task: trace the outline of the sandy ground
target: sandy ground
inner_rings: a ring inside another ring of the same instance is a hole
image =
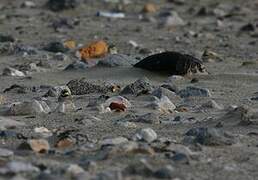
[[[31,101],[36,98],[41,98],[49,89],[42,86],[57,86],[66,85],[70,80],[79,79],[83,77],[89,82],[101,85],[108,83],[119,84],[122,88],[142,77],[148,77],[152,86],[159,87],[170,78],[168,74],[161,74],[131,67],[95,67],[83,70],[63,71],[66,66],[77,60],[74,50],[64,53],[69,59],[61,62],[52,58],[54,53],[41,50],[44,45],[52,41],[63,41],[73,39],[79,44],[88,44],[93,41],[103,39],[109,43],[115,45],[119,53],[140,59],[154,53],[167,50],[191,54],[197,58],[201,58],[203,51],[208,48],[221,57],[222,62],[208,62],[204,63],[210,75],[200,75],[171,81],[181,90],[191,85],[200,88],[206,88],[211,92],[211,97],[196,97],[182,98],[177,94],[171,95],[170,100],[178,107],[182,106],[187,108],[187,112],[179,112],[165,113],[146,107],[151,101],[150,95],[134,96],[130,95],[126,96],[132,105],[126,112],[115,112],[103,113],[95,108],[88,107],[89,102],[96,99],[105,93],[94,93],[72,96],[74,102],[79,111],[64,114],[56,112],[45,114],[35,114],[23,116],[4,116],[19,122],[24,122],[25,126],[18,126],[13,129],[4,129],[0,132],[12,132],[16,135],[0,135],[0,147],[10,151],[14,154],[7,157],[0,155],[0,179],[18,178],[31,179],[157,179],[161,178],[174,179],[213,179],[228,180],[257,179],[257,167],[258,163],[257,120],[258,116],[249,114],[238,109],[230,110],[229,106],[244,107],[246,111],[253,113],[258,108],[257,100],[251,99],[258,96],[257,91],[258,76],[257,71],[257,26],[258,4],[252,0],[242,1],[238,0],[216,1],[199,0],[195,1],[184,1],[180,4],[163,0],[151,1],[158,7],[157,11],[146,15],[141,11],[147,0],[133,1],[127,5],[123,6],[122,11],[127,17],[120,19],[99,17],[95,14],[100,11],[113,11],[120,3],[105,3],[101,1],[89,1],[81,2],[79,7],[58,12],[54,12],[45,7],[46,0],[35,0],[36,8],[20,7],[23,1],[17,0],[0,0],[0,33],[13,36],[18,43],[38,49],[37,54],[24,56],[18,53],[0,53],[0,73],[7,67],[40,60],[41,55],[49,55],[50,68],[45,68],[45,72],[33,72],[27,77],[0,76],[0,94],[5,100],[2,106],[17,102]],[[227,138],[235,141],[229,145],[223,142],[218,144],[206,143],[184,143],[185,133],[193,127],[205,127],[212,128],[217,127],[220,121],[222,125],[219,130],[229,133],[225,137],[220,134],[213,139],[208,137],[209,142],[221,138]],[[33,130],[37,127],[44,127],[51,131],[54,135],[46,139],[50,145],[48,152],[38,153],[32,150],[25,150],[18,148],[20,144],[29,140],[43,138]],[[178,123],[153,123],[135,122],[133,127],[116,125],[117,121],[136,115],[141,115],[147,113],[156,114],[160,122],[180,116],[183,121]],[[121,137],[127,138],[131,142],[140,144],[145,147],[126,154],[125,149],[118,151],[121,145],[114,145],[106,147],[101,147],[102,139]],[[161,20],[160,14],[175,10],[186,23],[186,26],[176,26],[172,28],[158,27]],[[68,134],[76,140],[75,144],[63,149],[59,149],[55,146],[55,132],[71,130]],[[138,130],[147,127],[152,128],[157,134],[158,138],[154,141],[149,143],[136,141],[133,137]],[[64,17],[72,22],[76,20],[80,22],[71,29],[64,27],[58,32],[51,26],[52,22]],[[34,171],[29,168],[15,172],[7,165],[11,162],[23,162],[38,169]],[[13,84],[23,85],[29,89],[24,93],[18,93],[16,91],[2,92]],[[200,106],[212,99],[224,109],[202,107]],[[164,170],[167,176],[158,174],[158,169],[169,166],[170,170]],[[253,24],[253,29],[246,31],[240,29],[249,23]],[[203,6],[207,9],[207,15],[196,15]],[[247,125],[241,124],[246,113],[251,123]],[[71,164],[76,164],[80,166],[80,173],[70,168]],[[136,48],[129,44],[130,39],[139,44],[140,48]],[[46,97],[49,102],[57,103],[57,97]],[[164,138],[170,143],[170,148],[161,148],[165,145]],[[199,79],[197,83],[190,83],[193,77]],[[149,53],[142,54],[140,49],[147,49]],[[183,154],[183,158],[176,159],[179,152]],[[221,18],[219,10],[227,14]],[[120,94],[108,92],[111,97]],[[145,17],[149,20],[141,20],[140,16]],[[39,89],[33,92],[32,87]],[[133,167],[136,171],[127,170]],[[151,149],[153,153],[149,153],[147,149]],[[107,152],[111,154],[104,158]],[[249,65],[242,64],[249,61]],[[18,138],[18,134],[24,138]],[[4,169],[9,171],[5,174]]]

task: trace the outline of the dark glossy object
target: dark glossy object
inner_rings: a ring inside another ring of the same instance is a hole
[[[142,60],[134,65],[134,67],[140,68],[152,71],[167,72],[171,74],[172,75],[185,75],[189,73],[198,73],[198,72],[202,73],[206,72],[203,64],[202,61],[190,55],[184,54],[182,54],[178,52],[162,52],[164,53],[155,54],[147,57]]]

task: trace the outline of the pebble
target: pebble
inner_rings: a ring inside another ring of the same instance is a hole
[[[145,123],[150,124],[160,124],[160,120],[158,115],[155,113],[147,113],[145,114],[144,114],[130,120],[128,121],[133,122]]]
[[[208,49],[206,49],[203,53],[202,58],[203,62],[220,62],[224,60],[216,53]]]
[[[128,166],[123,170],[124,174],[133,175],[140,175],[146,177],[150,177],[154,175],[155,171],[153,167],[144,159],[140,159],[139,161],[132,164]]]
[[[63,43],[61,42],[53,41],[55,42],[51,42],[46,45],[43,49],[50,52],[59,53],[64,53],[68,51],[69,49],[65,47]]]
[[[153,129],[149,128],[143,128],[145,129],[138,130],[138,132],[134,135],[133,139],[143,141],[150,143],[156,140],[158,136],[157,135],[155,131]]]
[[[66,172],[66,173],[71,175],[73,177],[77,176],[77,175],[85,172],[83,168],[76,164],[71,164],[67,167]]]
[[[189,86],[184,89],[179,91],[178,94],[183,98],[191,97],[192,96],[207,97],[211,97],[210,91],[209,90],[205,88],[201,88],[190,86]]]
[[[111,12],[103,11],[99,11],[97,14],[97,16],[111,18],[125,18],[125,14],[121,12]]]
[[[27,163],[19,161],[11,161],[6,164],[6,166],[0,168],[0,174],[4,174],[13,173],[15,174],[20,173],[29,173],[38,172],[40,171],[39,168],[36,167],[29,163]]]
[[[0,116],[0,129],[2,130],[9,129],[13,129],[20,126],[25,126],[25,123],[14,120],[9,118],[3,117]]]
[[[219,105],[216,101],[212,100],[209,100],[209,101],[201,105],[203,108],[210,108],[220,110],[224,109],[223,108],[223,107]]]
[[[153,90],[152,85],[151,85],[149,80],[145,77],[142,78],[137,80],[133,83],[129,85],[128,85],[123,89],[122,90],[120,93],[122,95],[130,94],[136,96],[146,94],[148,94]]]
[[[152,93],[150,94],[160,99],[164,96],[168,97],[171,101],[181,100],[180,99],[179,95],[178,97],[176,93],[166,88],[160,87],[156,88],[158,89],[154,89]]]
[[[162,113],[173,113],[176,108],[176,106],[171,102],[167,96],[163,96],[160,98],[156,98],[156,100],[155,101],[151,103],[146,106],[147,107],[157,110]]]
[[[89,68],[90,66],[84,62],[82,61],[75,61],[73,62],[67,66],[65,67],[64,71],[81,70],[84,70]]]
[[[160,24],[161,27],[166,28],[174,28],[179,26],[183,26],[186,25],[186,22],[179,16],[177,12],[173,11],[169,13],[165,16],[167,17],[163,17],[161,18],[162,20]]]
[[[178,87],[176,85],[172,83],[165,83],[161,85],[161,87],[169,90],[176,93],[179,91]]]
[[[0,43],[7,42],[15,42],[15,38],[13,36],[9,35],[0,34]]]
[[[77,8],[75,7],[79,6],[80,3],[79,2],[81,1],[77,0],[57,0],[59,1],[53,0],[48,0],[47,4],[46,4],[49,9],[53,11],[61,11],[71,9]]]
[[[116,137],[114,138],[108,138],[103,140],[100,144],[103,146],[112,145],[113,146],[118,145],[123,143],[127,143],[128,141],[128,139],[124,137]]]
[[[51,137],[53,135],[52,132],[47,129],[48,128],[42,127],[35,127],[34,130],[34,132],[40,135],[41,137],[46,138]]]
[[[20,102],[14,103],[10,105],[5,113],[8,115],[16,116],[33,115],[39,114],[43,113],[46,114],[50,112],[50,109],[47,104],[43,101],[42,101],[32,100],[34,101]]]
[[[0,148],[0,157],[3,158],[12,157],[14,155],[13,151],[7,150],[9,149]]]
[[[99,59],[99,61],[97,65],[99,66],[106,67],[114,67],[121,66],[128,67],[134,64],[137,60],[129,56],[122,54],[111,54],[109,55],[108,55],[102,59]]]
[[[185,135],[186,135],[184,140],[183,141],[188,144],[194,143],[198,143],[202,145],[213,146],[227,145],[231,145],[235,143],[235,140],[233,136],[228,133],[223,131],[223,130],[215,128],[207,128],[202,127],[198,128],[193,128],[187,131]]]
[[[21,77],[25,77],[26,76],[24,72],[23,74],[23,72],[16,69],[14,68],[8,67],[3,70],[3,75],[6,76],[10,76]]]
[[[59,97],[62,91],[62,90],[67,89],[69,91],[70,91],[69,87],[65,85],[63,86],[59,86],[51,87],[48,91],[44,96],[45,97]]]
[[[35,8],[36,6],[35,2],[31,1],[24,1],[21,5],[22,8]]]
[[[157,170],[156,169],[155,176],[156,178],[163,179],[170,179],[175,177],[175,169],[174,167],[170,165],[166,165],[166,166],[161,168]]]

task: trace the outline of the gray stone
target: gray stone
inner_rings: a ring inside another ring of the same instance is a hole
[[[63,85],[65,86],[57,86],[50,88],[46,94],[45,93],[44,97],[59,97],[61,93],[62,90],[67,89],[69,91],[71,90],[67,87],[69,86]]]
[[[34,101],[26,102],[19,102],[11,104],[7,109],[6,114],[7,115],[18,116],[29,115],[33,115],[43,113],[49,113],[50,111],[50,109],[47,104],[43,101],[32,100]]]
[[[26,163],[18,161],[12,161],[8,163],[7,164],[7,165],[1,168],[0,169],[0,174],[5,174],[12,173],[16,174],[17,173],[28,173],[39,172],[39,168],[36,167],[29,163]]]
[[[145,129],[138,130],[138,132],[134,135],[133,139],[142,141],[146,141],[146,142],[150,143],[156,140],[158,136],[157,135],[155,131],[153,129],[149,128],[143,128]]]
[[[130,66],[136,62],[136,61],[138,61],[133,58],[129,56],[122,54],[111,54],[109,55],[108,55],[104,58],[99,60],[98,65],[99,66],[109,67],[124,66]]]
[[[75,70],[84,70],[89,68],[89,66],[85,63],[82,61],[75,61],[73,62],[67,66],[64,70],[66,71]]]
[[[118,137],[114,138],[108,138],[103,140],[100,144],[103,146],[110,145],[114,145],[112,146],[116,145],[128,142],[128,139],[124,137]]]
[[[5,129],[14,128],[20,126],[25,126],[25,123],[16,121],[15,120],[4,117],[1,117],[0,115],[0,128],[1,130]]]
[[[130,122],[137,122],[141,123],[154,124],[160,124],[159,116],[157,114],[153,113],[148,113],[144,114],[132,119],[129,119]]]
[[[183,98],[185,98],[193,96],[204,97],[211,97],[210,91],[209,90],[205,88],[201,88],[190,86],[188,87],[186,87],[186,89],[181,90],[177,93]]]
[[[0,148],[0,157],[4,157],[4,158],[13,156],[14,155],[13,151],[11,151],[7,149]]]
[[[181,26],[187,25],[186,24],[183,19],[179,16],[177,12],[173,11],[169,13],[166,16],[166,17],[161,18],[162,20],[160,24],[161,27],[170,28]]]
[[[210,108],[220,110],[224,109],[222,108],[224,107],[219,105],[215,102],[217,101],[211,100],[209,100],[209,101],[203,104],[202,105],[203,108]]]
[[[170,179],[175,177],[175,169],[170,165],[168,165],[159,169],[155,172],[155,177],[161,179]]]
[[[146,106],[147,107],[160,111],[162,113],[173,113],[176,108],[176,106],[171,102],[167,96],[162,96],[160,99],[158,98],[157,97],[155,101],[151,103]]]
[[[125,87],[125,88],[119,93],[123,95],[125,94],[129,94],[137,96],[137,95],[148,94],[153,90],[152,86],[149,81],[146,77],[144,77],[142,78],[137,80],[133,83]]]
[[[212,128],[206,128],[200,127],[202,128],[193,128],[188,131],[187,131],[184,141],[187,144],[197,143],[203,145],[212,146],[227,145],[231,145],[235,143],[235,141],[234,136],[228,133],[223,131],[222,129]]]
[[[16,69],[14,68],[8,67],[3,70],[3,75],[7,76],[11,76],[24,77],[25,75],[23,72]]]

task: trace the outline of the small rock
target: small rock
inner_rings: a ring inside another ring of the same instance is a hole
[[[146,177],[150,177],[154,175],[155,171],[154,169],[145,159],[141,159],[141,160],[135,163],[128,166],[124,169],[124,174],[133,175],[140,175]]]
[[[0,34],[0,43],[7,42],[15,42],[15,38],[13,36],[9,35]]]
[[[71,9],[77,8],[75,7],[79,6],[80,2],[79,4],[79,0],[57,0],[59,1],[53,0],[48,0],[47,4],[46,4],[49,9],[53,11],[61,11]]]
[[[9,67],[5,68],[3,71],[3,75],[8,76],[25,77],[25,74],[23,72],[13,68]]]
[[[156,98],[156,100],[152,103],[147,105],[146,107],[149,107],[157,110],[161,112],[162,113],[173,113],[176,108],[176,106],[171,102],[167,96],[163,96],[159,99],[160,98]]]
[[[28,140],[28,141],[23,143],[19,145],[18,149],[23,150],[32,150],[37,153],[46,153],[50,148],[48,141],[47,141],[44,139],[30,139],[32,140]]]
[[[149,143],[150,143],[156,140],[157,138],[158,137],[156,133],[153,129],[149,128],[145,128],[140,130],[135,134],[134,139],[136,140],[145,141]]]
[[[48,128],[42,127],[36,127],[35,129],[34,127],[34,132],[37,133],[44,138],[47,138],[52,136],[52,132],[47,129]]]
[[[16,174],[17,173],[29,173],[38,172],[40,171],[39,168],[36,167],[29,163],[26,163],[18,161],[12,161],[8,163],[7,162],[6,166],[0,168],[0,174],[5,174],[12,173]]]
[[[189,160],[190,161],[188,156],[187,155],[183,153],[178,153],[178,152],[174,154],[170,159],[177,163],[184,164],[189,164]]]
[[[144,114],[140,116],[139,116],[134,119],[128,120],[131,122],[147,123],[148,124],[160,124],[159,116],[157,114],[153,113],[146,113],[148,114]]]
[[[51,87],[48,91],[44,96],[45,97],[59,97],[62,91],[62,90],[67,89],[70,91],[70,90],[68,86],[54,86],[56,87]]]
[[[85,172],[83,168],[76,164],[71,164],[67,167],[66,172],[66,173],[71,175],[73,177],[77,176],[77,175]]]
[[[256,29],[255,25],[254,25],[250,23],[249,23],[245,25],[244,25],[240,28],[240,32],[241,31],[249,32],[247,31],[251,32],[249,31],[255,31]]]
[[[159,169],[155,172],[155,177],[161,179],[171,179],[175,177],[175,169],[170,165],[168,165]]]
[[[177,12],[173,11],[174,12],[170,12],[167,16],[162,18],[163,19],[160,25],[161,27],[170,28],[175,28],[179,26],[183,26],[186,25],[186,24],[183,19],[179,16]]]
[[[220,62],[224,60],[216,53],[210,50],[206,49],[203,54],[202,57],[203,62]]]
[[[124,95],[122,94],[129,94],[137,96],[140,95],[145,94],[149,94],[152,90],[153,89],[148,79],[144,77],[145,78],[142,78],[137,80],[133,83],[125,87],[120,93],[120,94]]]
[[[89,68],[90,66],[84,62],[82,61],[74,61],[74,62],[70,64],[66,67],[65,68],[64,70],[66,71],[75,70],[84,70]]]
[[[142,11],[145,13],[155,13],[157,10],[157,6],[155,4],[151,3],[146,3],[148,4],[145,4]]]
[[[43,101],[32,100],[34,101],[26,102],[20,102],[14,103],[10,105],[5,113],[8,115],[15,116],[35,115],[36,114],[45,113],[45,114],[50,112],[50,109],[47,104]]]
[[[112,67],[123,66],[127,67],[133,65],[136,61],[137,60],[129,56],[122,54],[111,54],[109,55],[108,55],[104,58],[103,59],[99,59],[98,64],[96,65],[100,66],[107,67]]]
[[[177,96],[175,92],[171,91],[168,89],[161,87],[156,88],[158,89],[152,90],[154,91],[150,94],[160,99],[164,96],[168,97],[171,101],[179,100],[180,98],[181,97]]]
[[[231,145],[235,143],[235,140],[232,135],[229,134],[225,132],[220,129],[214,128],[204,128],[200,127],[202,128],[193,128],[188,131],[187,130],[186,136],[184,140],[185,143],[198,143],[202,145],[212,146],[227,145]]]
[[[164,88],[165,88],[173,92],[177,93],[179,91],[178,87],[174,84],[170,83],[164,83],[166,84],[162,84],[161,87]]]
[[[117,137],[115,138],[111,138],[105,139],[100,143],[102,146],[111,145],[113,146],[118,145],[123,143],[127,143],[128,141],[128,139],[123,137]]]
[[[32,1],[24,1],[21,5],[22,8],[35,8],[36,6],[36,4]]]
[[[186,89],[181,90],[177,93],[183,98],[185,98],[193,96],[206,97],[211,97],[210,91],[207,89],[203,88],[199,88],[191,86],[187,86],[189,87],[186,87]]]
[[[59,52],[64,53],[68,51],[69,49],[65,47],[63,43],[59,42],[51,42],[47,44],[43,49],[50,52],[59,53]]]
[[[0,148],[0,156],[1,158],[5,158],[10,157],[14,155],[13,151],[11,151],[7,149]]]
[[[121,12],[113,12],[99,11],[97,14],[97,16],[111,18],[125,18],[125,14]]]
[[[1,117],[0,115],[0,129],[2,130],[7,129],[11,129],[15,128],[19,126],[25,126],[25,123],[16,121],[5,117]]]
[[[223,108],[223,107],[217,104],[216,101],[213,100],[209,100],[209,101],[203,104],[202,107],[205,108],[210,108],[220,110],[224,109]]]
[[[53,56],[54,61],[55,60],[60,61],[67,61],[68,60],[68,56],[67,56],[64,54],[60,52],[59,52],[57,53]]]

